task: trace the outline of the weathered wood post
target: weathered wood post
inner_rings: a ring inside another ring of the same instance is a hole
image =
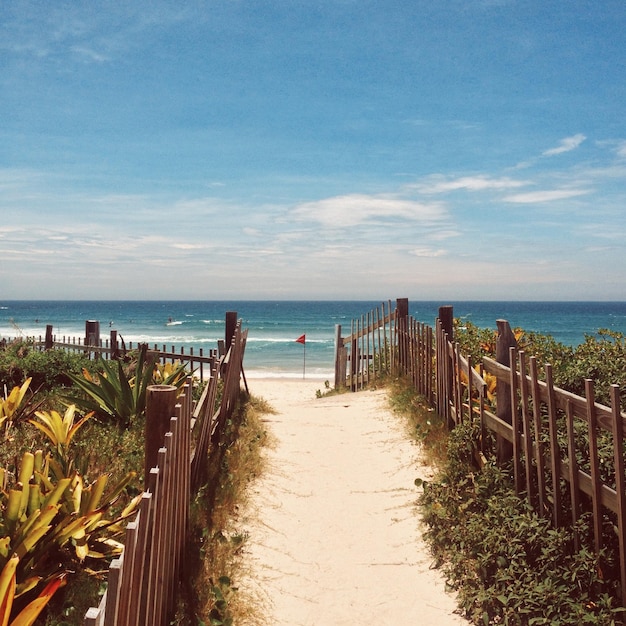
[[[99,321],[91,320],[87,320],[85,323],[85,334],[84,345],[87,346],[100,347],[100,326]],[[98,358],[100,353],[96,352],[94,354],[94,358]],[[89,358],[91,358],[91,351],[89,354]]]
[[[168,431],[170,420],[175,414],[175,408],[177,397],[177,388],[173,385],[152,385],[147,388],[146,407],[145,436],[144,435],[145,447],[144,484],[149,474],[151,468],[156,466],[158,462],[158,451],[163,446],[165,435]]]
[[[228,311],[230,312],[226,312],[225,319],[225,348],[227,352],[230,348],[237,324],[237,312],[233,311]]]
[[[404,375],[408,370],[408,327],[409,305],[408,298],[398,298],[396,301],[396,322],[398,329],[398,349],[400,370]]]
[[[85,323],[85,334],[84,345],[92,347],[100,347],[100,325],[99,321],[91,320],[87,320]],[[94,356],[95,360],[99,357],[99,353],[95,351]],[[91,352],[89,352],[89,358],[91,358]]]
[[[444,331],[448,336],[448,341],[453,341],[454,337],[453,314],[453,305],[445,305],[439,307],[438,314],[439,320],[441,321],[442,327]]]
[[[496,321],[498,333],[496,344],[496,361],[501,364],[507,367],[511,367],[510,358],[510,348],[517,348],[517,341],[511,329],[508,321],[500,319]],[[498,379],[496,383],[496,416],[511,425],[512,423],[511,386],[502,380]],[[504,464],[512,458],[513,450],[513,444],[500,435],[496,435],[496,456],[498,464]]]
[[[453,423],[450,418],[450,411],[449,400],[453,394],[453,361],[447,349],[447,342],[454,342],[454,327],[453,306],[449,305],[444,305],[439,307],[438,312],[438,317],[441,329],[444,335],[444,341],[443,345],[439,346],[439,358],[442,358],[442,363],[437,364],[438,378],[441,377],[437,384],[438,386],[438,394],[441,394],[442,398],[438,399],[439,411],[446,420],[448,427],[453,427]]]
[[[334,375],[335,377],[334,386],[336,390],[346,385],[346,351],[341,334],[342,328],[340,324],[335,324],[335,370]]]
[[[99,321],[91,320],[87,320],[85,323],[85,346],[94,346],[99,347],[100,343],[100,325]]]
[[[46,329],[45,342],[44,346],[46,351],[52,349],[53,345],[53,325],[48,324],[50,325],[46,325]]]
[[[110,347],[111,351],[110,356],[111,359],[119,359],[119,351],[117,334],[117,330],[110,330]]]
[[[227,354],[231,347],[237,324],[237,312],[233,311],[228,311],[225,315],[225,341],[223,355]],[[222,372],[222,376],[226,376],[227,370],[230,365],[224,361],[224,371]]]

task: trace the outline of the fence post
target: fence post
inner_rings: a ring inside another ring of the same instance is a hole
[[[111,347],[110,359],[115,360],[119,358],[119,351],[117,334],[117,330],[110,330],[110,349]]]
[[[441,338],[442,342],[439,348],[439,357],[443,359],[443,363],[437,363],[438,378],[441,375],[441,379],[438,383],[438,396],[441,395],[441,398],[438,397],[439,413],[444,417],[449,428],[453,425],[450,419],[450,411],[449,400],[453,395],[453,379],[454,375],[453,360],[448,350],[448,343],[454,342],[454,327],[453,306],[449,305],[439,306],[438,313],[442,337]]]
[[[173,385],[150,385],[147,389],[146,403],[145,444],[144,484],[148,477],[151,468],[156,466],[158,462],[158,451],[163,445],[165,434],[169,431],[170,418],[175,415],[175,407],[177,399],[177,388]]]
[[[507,367],[511,367],[510,358],[510,348],[517,348],[517,341],[511,329],[508,321],[500,319],[496,321],[498,332],[496,344],[496,361],[501,364]],[[496,385],[496,413],[497,417],[509,424],[512,424],[511,386],[498,378]],[[496,456],[498,464],[504,464],[512,458],[513,450],[513,444],[499,435],[496,436],[497,448]]]
[[[402,374],[406,374],[408,366],[408,323],[409,309],[408,298],[398,298],[396,301],[396,318],[398,343],[399,369]]]
[[[237,324],[237,312],[231,311],[226,312],[225,319],[225,348],[226,352],[230,348]]]
[[[341,334],[342,328],[340,324],[335,324],[335,359],[334,386],[336,390],[346,385],[346,365],[345,348],[343,344],[343,340]]]
[[[53,345],[53,325],[48,324],[50,325],[46,325],[45,346],[44,346],[46,351],[52,349]]]
[[[91,346],[100,347],[100,325],[99,321],[87,320],[85,323],[85,339],[84,346]]]

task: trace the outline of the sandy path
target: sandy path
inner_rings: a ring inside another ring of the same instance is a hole
[[[415,506],[417,491],[413,484],[415,477],[426,477],[427,469],[420,463],[418,448],[404,436],[400,421],[387,410],[384,391],[368,391],[316,399],[315,390],[324,388],[322,381],[249,380],[250,393],[265,398],[278,413],[268,416],[268,428],[278,443],[269,453],[269,470],[254,484],[250,510],[246,516],[245,527],[250,536],[245,557],[250,576],[239,587],[263,602],[268,624],[275,626],[330,626],[371,624],[401,626],[414,624],[440,626],[468,624],[454,612],[455,604],[437,571],[430,569],[431,559],[422,541]]]

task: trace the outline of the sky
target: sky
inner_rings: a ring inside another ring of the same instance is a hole
[[[0,4],[0,299],[305,299],[520,300],[626,300],[626,3],[622,0],[343,0],[35,1],[3,0]]]

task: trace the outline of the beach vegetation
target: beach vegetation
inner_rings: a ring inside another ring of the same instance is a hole
[[[523,626],[528,624],[595,625],[611,626],[620,622],[625,609],[619,606],[616,581],[608,572],[614,557],[606,546],[597,555],[594,551],[589,515],[583,515],[575,527],[552,528],[549,520],[537,515],[524,500],[515,494],[511,479],[511,468],[488,464],[479,470],[474,461],[481,431],[477,425],[463,424],[450,433],[446,462],[434,480],[419,480],[417,484],[423,488],[419,501],[426,528],[425,536],[431,548],[436,565],[441,568],[451,589],[456,592],[458,604],[467,618],[475,625],[505,624]]]
[[[6,620],[15,618],[14,624],[33,623],[19,620],[28,616],[36,617],[50,601],[56,592],[76,570],[90,571],[93,562],[119,554],[122,547],[118,540],[123,531],[123,521],[134,511],[135,501],[116,511],[114,507],[125,487],[132,478],[132,473],[123,480],[107,489],[109,476],[104,474],[89,483],[74,470],[67,476],[58,462],[41,450],[24,453],[18,465],[0,467],[0,512],[0,568],[0,612],[4,610]],[[3,603],[9,608],[2,609]]]
[[[206,483],[192,501],[189,536],[185,560],[186,564],[176,618],[173,623],[181,626],[188,624],[263,624],[263,609],[258,598],[242,593],[238,583],[246,573],[243,555],[248,534],[242,528],[241,512],[245,510],[249,486],[263,473],[265,465],[264,448],[272,444],[264,423],[264,416],[275,411],[265,400],[242,394],[238,407],[227,425],[219,446],[220,450],[210,458]]]
[[[440,467],[445,461],[447,451],[448,431],[445,422],[420,394],[415,389],[410,380],[401,377],[386,379],[386,385],[391,409],[405,420],[409,437],[420,444],[425,464],[433,468]]]
[[[74,384],[71,377],[82,372],[96,372],[104,361],[88,359],[59,350],[40,351],[27,341],[18,341],[0,351],[0,377],[3,392],[0,396],[0,421],[4,437],[0,452],[0,623],[19,624],[37,623],[49,626],[82,624],[87,607],[96,605],[105,588],[104,577],[111,558],[119,553],[126,520],[132,514],[140,488],[140,474],[143,470],[143,419],[125,429],[112,427],[93,413],[85,413],[79,406],[65,404],[62,399]],[[163,368],[162,374],[166,377],[171,373]]]
[[[16,386],[8,393],[5,385],[4,393],[0,398],[0,428],[4,429],[6,439],[11,426],[21,417],[28,415],[26,395],[30,385],[32,378],[27,378],[21,386]]]
[[[93,374],[84,368],[80,375],[72,374],[71,379],[75,386],[82,394],[71,393],[67,398],[88,411],[92,411],[102,418],[107,419],[123,428],[127,428],[132,422],[145,415],[147,392],[149,386],[154,384],[173,385],[179,388],[184,384],[188,373],[183,363],[175,366],[157,366],[148,353],[147,347],[143,345],[138,351],[136,356],[128,363],[124,363],[120,360],[110,361],[101,360],[99,369]]]
[[[437,566],[441,567],[465,615],[475,624],[600,624],[608,626],[622,622],[624,611],[620,597],[618,543],[613,515],[605,512],[600,551],[595,551],[589,500],[581,499],[582,513],[575,525],[553,528],[548,520],[536,514],[525,499],[515,494],[511,465],[497,466],[486,459],[495,458],[492,439],[481,439],[480,425],[469,422],[455,427],[447,439],[445,455],[434,478],[418,478],[415,484],[423,489],[419,502],[427,530],[426,535]],[[517,330],[515,334],[519,348],[537,357],[537,364],[552,363],[555,385],[579,395],[584,395],[586,377],[594,381],[597,401],[609,404],[608,392],[611,384],[626,382],[625,337],[607,330],[591,335],[578,347],[564,346],[551,337]],[[464,322],[458,325],[455,338],[463,354],[471,354],[476,364],[485,356],[495,357],[495,332]],[[598,452],[601,481],[614,485],[611,435],[601,430],[598,434]],[[582,421],[574,425],[578,468],[589,472],[589,450],[587,425]],[[567,450],[567,438],[564,420],[560,418],[558,435],[560,449]],[[566,485],[562,484],[564,503],[570,502]],[[486,453],[478,467],[479,449]]]
[[[324,383],[324,390],[318,389],[316,391],[316,398],[320,399],[321,398],[328,396],[336,395],[344,393],[348,391],[347,387],[339,388],[330,385],[330,381],[326,380]]]
[[[34,342],[27,340],[17,340],[0,349],[0,388],[11,389],[15,387],[21,387],[28,378],[32,379],[29,388],[29,393],[36,393],[41,397],[71,387],[73,383],[71,376],[79,374],[84,370],[92,371],[98,362],[80,353],[75,353],[59,349],[54,349],[42,351],[35,346]]]
[[[524,350],[527,356],[536,356],[539,374],[543,374],[545,363],[551,364],[553,371],[553,379],[556,386],[580,396],[585,395],[585,379],[593,379],[596,402],[610,406],[610,385],[615,384],[626,388],[626,338],[624,334],[600,328],[595,334],[586,334],[584,342],[575,347],[569,346],[557,341],[551,336],[519,329],[514,329],[519,349]],[[455,339],[459,344],[461,353],[472,357],[472,363],[479,363],[485,355],[495,359],[497,332],[491,329],[480,328],[467,321],[455,320]],[[622,399],[622,410],[626,411],[626,393]]]

